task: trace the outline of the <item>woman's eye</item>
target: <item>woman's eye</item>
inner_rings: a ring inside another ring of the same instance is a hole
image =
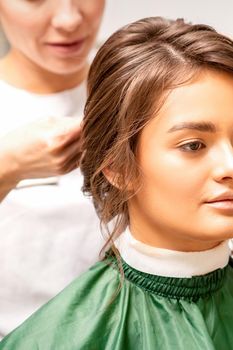
[[[189,142],[184,144],[179,147],[182,151],[189,152],[195,152],[200,150],[204,148],[205,148],[205,146],[202,142],[198,141],[191,141],[193,142]]]

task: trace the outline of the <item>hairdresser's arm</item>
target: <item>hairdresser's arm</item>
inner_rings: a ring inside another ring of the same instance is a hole
[[[16,186],[19,181],[24,179],[39,178],[60,175],[67,173],[78,167],[79,163],[81,143],[80,142],[80,135],[81,131],[80,124],[75,118],[48,118],[31,123],[9,133],[0,139],[0,201]]]
[[[12,189],[17,185],[17,175],[13,165],[11,161],[11,157],[7,153],[6,154],[2,148],[0,151],[0,202],[4,199],[4,198],[10,191]]]

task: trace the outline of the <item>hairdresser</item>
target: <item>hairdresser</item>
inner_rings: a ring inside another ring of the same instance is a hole
[[[89,67],[89,54],[94,45],[104,9],[104,0],[14,0],[8,1],[0,0],[0,19],[1,25],[10,45],[10,50],[0,61],[0,94],[1,98],[0,131],[0,231],[1,238],[0,271],[0,338],[13,329],[41,305],[60,291],[63,287],[97,260],[99,251],[103,244],[96,215],[89,199],[85,198],[81,193],[82,179],[78,169],[80,158],[80,126],[86,95],[86,79]]]

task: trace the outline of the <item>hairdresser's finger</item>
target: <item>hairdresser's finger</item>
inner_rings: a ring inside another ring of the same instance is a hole
[[[77,168],[79,164],[81,153],[80,141],[77,141],[67,147],[56,159],[55,162],[57,170],[60,173],[66,172],[67,170],[67,164],[69,168],[69,165],[71,163],[75,163]]]
[[[82,144],[80,140],[74,142],[67,147],[65,149],[63,152],[64,159],[67,161],[65,162],[69,161],[75,157],[76,156],[77,158],[79,154],[80,156],[82,149]]]
[[[48,141],[48,143],[51,149],[58,152],[65,147],[76,140],[79,140],[81,136],[81,130],[80,123],[79,121],[72,118],[63,118],[63,120],[57,120],[57,125],[49,131],[47,135]]]
[[[64,173],[68,173],[73,170],[78,168],[80,165],[81,153],[78,154],[67,162],[67,163],[64,167]]]
[[[64,146],[66,146],[74,142],[75,141],[77,141],[81,139],[81,136],[82,128],[80,124],[80,122],[76,122],[78,123],[74,125],[70,130],[70,132],[65,143],[64,142]]]

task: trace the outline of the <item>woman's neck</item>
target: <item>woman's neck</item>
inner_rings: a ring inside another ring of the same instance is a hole
[[[11,51],[4,57],[0,61],[0,79],[15,87],[35,93],[41,94],[45,94],[54,93],[66,90],[71,89],[79,85],[86,79],[88,72],[89,67],[87,63],[80,71],[70,74],[64,75],[51,72],[47,71],[25,58],[21,55],[17,55],[17,52]]]

